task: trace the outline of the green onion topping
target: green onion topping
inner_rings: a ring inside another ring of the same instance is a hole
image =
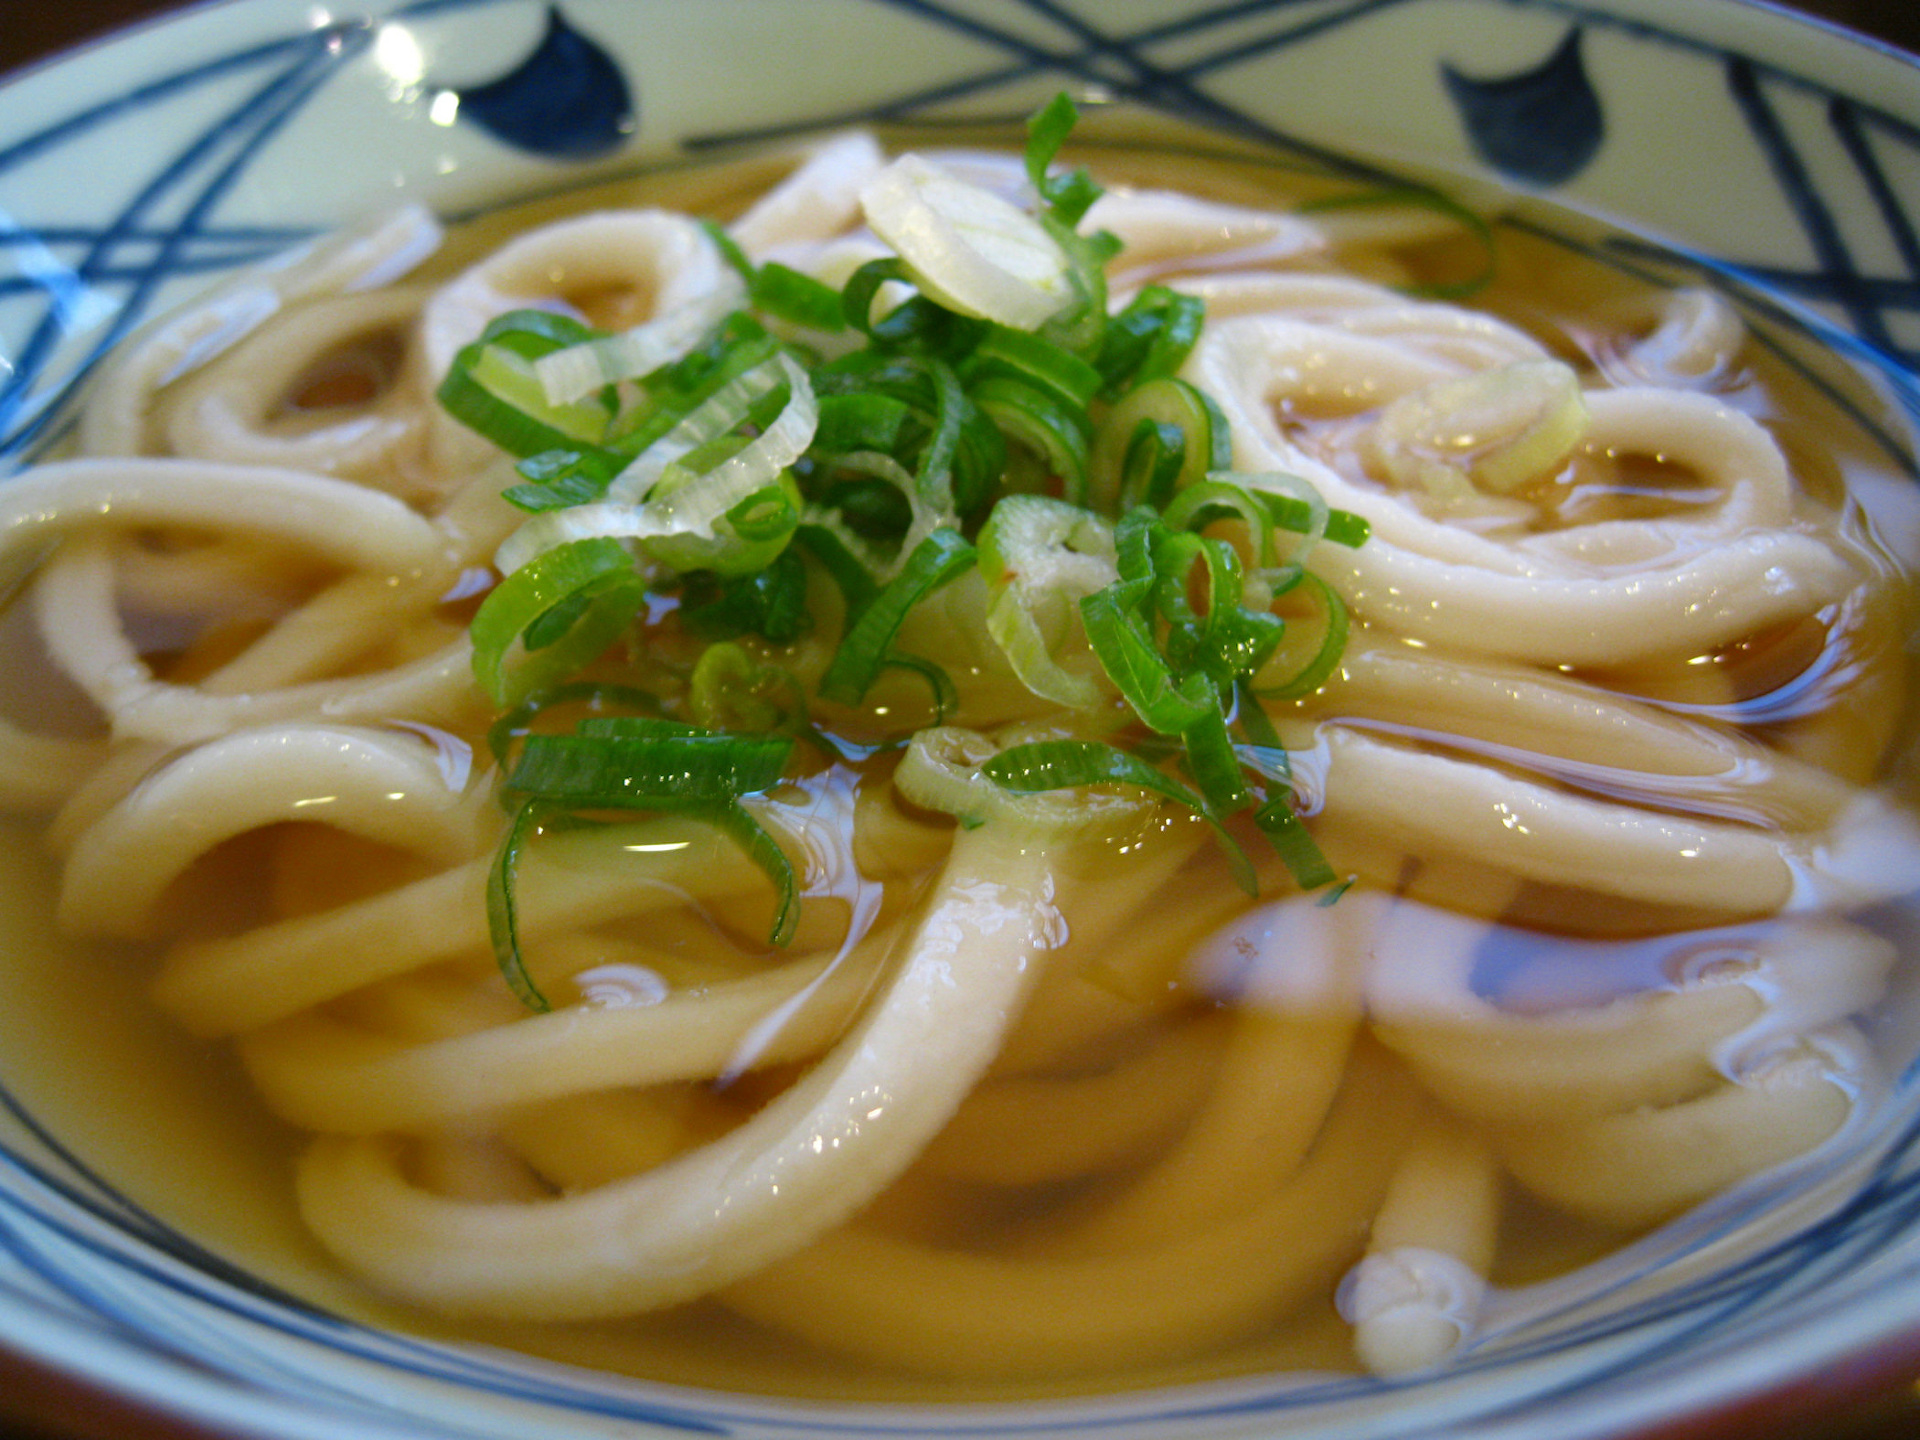
[[[1052,705],[1133,717],[1132,729],[1101,720],[1113,742],[1053,740],[1001,752],[983,772],[1008,792],[1120,785],[1193,809],[1213,828],[1240,883],[1254,883],[1241,837],[1264,836],[1303,887],[1335,880],[1295,807],[1286,757],[1266,708],[1310,694],[1334,674],[1348,634],[1343,602],[1308,566],[1315,544],[1363,545],[1368,527],[1293,476],[1237,473],[1221,410],[1179,374],[1205,323],[1200,298],[1153,284],[1109,314],[1105,272],[1120,242],[1082,226],[1101,189],[1084,168],[1055,167],[1078,113],[1062,95],[1032,118],[1025,166],[1038,204],[1030,215],[976,201],[964,180],[908,165],[875,200],[895,219],[927,207],[976,274],[949,269],[940,247],[870,261],[836,287],[778,263],[755,263],[719,224],[706,231],[733,275],[722,294],[611,335],[545,310],[504,314],[459,352],[438,393],[448,413],[516,458],[517,481],[503,492],[527,516],[495,558],[503,577],[471,619],[474,676],[502,713],[490,734],[512,818],[488,882],[488,909],[502,975],[529,1006],[546,1006],[520,955],[514,874],[538,833],[617,812],[687,813],[717,826],[764,868],[778,895],[774,942],[792,935],[800,892],[789,860],[744,802],[779,787],[803,738],[831,763],[892,741],[830,736],[810,711],[817,696],[843,726],[885,724],[861,709],[882,671],[901,667],[925,678],[943,715],[958,693],[936,658],[896,648],[904,623],[926,597],[980,565],[986,631],[1019,681]],[[1467,212],[1421,191],[1329,202],[1330,206],[1426,204],[1485,234]],[[634,657],[681,677],[658,694],[627,683]],[[673,659],[652,664],[647,627],[671,623]],[[819,644],[820,660],[790,664],[784,648]],[[987,301],[961,314],[959,292]]]

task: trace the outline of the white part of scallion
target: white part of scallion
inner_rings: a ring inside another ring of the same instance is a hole
[[[673,461],[707,440],[726,434],[745,417],[748,405],[783,382],[790,386],[790,399],[772,423],[732,456],[655,501],[617,491],[637,467],[630,467],[609,488],[604,500],[537,513],[505,540],[496,553],[495,566],[503,575],[512,573],[539,555],[566,543],[598,537],[645,540],[681,535],[714,536],[714,523],[740,502],[769,485],[806,450],[818,423],[818,405],[804,369],[782,354],[738,378],[642,455],[657,460],[647,486]],[[734,416],[731,424],[719,423],[726,413]],[[672,454],[653,455],[667,446]]]
[[[918,155],[907,154],[893,161],[861,191],[861,202],[870,228],[895,249],[926,296],[955,312],[1026,330],[1036,329],[1072,300],[1068,259],[1039,221],[1007,200],[960,179]]]
[[[610,501],[632,504],[643,501],[669,465],[700,446],[736,430],[744,421],[753,404],[776,388],[788,375],[775,357],[735,376],[645,449],[610,483],[605,494]]]
[[[726,283],[642,324],[613,335],[603,336],[547,354],[534,362],[533,368],[549,405],[563,405],[578,401],[607,385],[643,376],[688,354],[701,339],[743,302],[745,290],[736,282]]]
[[[774,421],[740,450],[706,472],[699,479],[649,501],[646,508],[661,519],[667,533],[711,533],[714,522],[750,496],[774,483],[782,471],[799,459],[810,444],[818,424],[818,404],[805,370],[783,353],[773,361],[790,387],[790,398]]]

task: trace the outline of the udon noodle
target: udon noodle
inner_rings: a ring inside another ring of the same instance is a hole
[[[1623,284],[1570,304],[1542,242],[1503,232],[1496,280],[1476,302],[1438,298],[1434,280],[1480,243],[1445,205],[1296,205],[1222,162],[1213,197],[1181,193],[1122,151],[1083,228],[1124,242],[1106,268],[1112,313],[1151,285],[1204,300],[1206,320],[1179,374],[1212,402],[1237,475],[1365,521],[1365,543],[1297,548],[1351,620],[1331,669],[1261,703],[1272,735],[1241,734],[1339,882],[1306,892],[1241,813],[1222,826],[1137,783],[1023,794],[986,780],[988,759],[1033,741],[1114,741],[1181,775],[1089,655],[1071,604],[1115,579],[1112,543],[1071,545],[1027,609],[1048,663],[1022,658],[988,622],[1007,584],[975,565],[907,610],[889,651],[938,664],[955,692],[935,705],[923,667],[885,669],[852,701],[827,695],[850,604],[809,551],[799,634],[729,639],[725,656],[804,690],[806,731],[779,778],[736,803],[798,875],[792,914],[741,829],[674,807],[530,823],[502,859],[512,820],[470,622],[535,523],[504,500],[514,460],[436,403],[435,390],[491,320],[534,307],[613,333],[739,306],[740,272],[688,209],[720,215],[751,269],[773,261],[837,288],[885,247],[861,207],[888,157],[861,134],[607,202],[451,236],[414,208],[235,280],[126,343],[95,379],[66,451],[0,487],[15,619],[45,652],[30,689],[64,699],[71,725],[16,700],[0,728],[0,794],[47,816],[64,930],[151,947],[155,1000],[186,1032],[234,1046],[265,1105],[306,1136],[296,1180],[302,1218],[343,1267],[380,1294],[474,1323],[615,1321],[667,1311],[933,1383],[1115,1384],[1188,1366],[1270,1364],[1264,1341],[1339,1309],[1357,1366],[1390,1375],[1437,1365],[1475,1339],[1488,1294],[1518,1268],[1515,1214],[1617,1243],[1849,1132],[1874,1106],[1881,1066],[1857,1021],[1885,991],[1895,952],[1873,915],[1920,879],[1912,827],[1888,786],[1904,721],[1910,578],[1784,400],[1793,391],[1722,296]],[[707,728],[691,589],[629,537],[652,589],[636,620],[581,661],[581,673]],[[1018,200],[1019,163],[956,151],[951,174]],[[606,688],[519,721],[510,739],[608,708]],[[1046,489],[1045,466],[1013,437],[1009,489]],[[506,871],[520,974],[497,963]],[[849,345],[788,329],[808,365]],[[1245,515],[1210,525],[1254,563]]]

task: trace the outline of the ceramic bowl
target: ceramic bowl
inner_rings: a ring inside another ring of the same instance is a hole
[[[106,346],[224,272],[405,196],[453,217],[686,155],[868,119],[912,125],[1019,118],[1058,88],[1120,99],[1269,144],[1307,167],[1391,174],[1430,167],[1493,178],[1649,237],[1629,244],[1575,226],[1567,241],[1671,279],[1711,272],[1815,371],[1835,351],[1870,374],[1881,398],[1870,419],[1908,475],[1920,395],[1920,70],[1909,60],[1757,5],[1656,0],[1123,0],[706,0],[227,0],[0,83],[0,450],[15,465],[57,436],[66,401]],[[254,1436],[581,1440],[602,1436],[907,1437],[1482,1436],[1574,1439],[1707,1431],[1920,1368],[1920,1071],[1897,1074],[1888,1123],[1840,1169],[1735,1195],[1637,1245],[1593,1283],[1494,1316],[1489,1339],[1441,1376],[1394,1383],[1342,1376],[1274,1376],[1112,1398],[956,1409],[786,1403],[655,1385],[368,1327],[206,1249],[188,1222],[122,1189],[102,1127],[74,1119],[115,1100],[81,1081],[54,1095],[18,1076],[11,1061],[36,1039],[13,1021],[0,1051],[0,1337],[17,1354],[184,1426]],[[21,920],[0,950],[55,943]],[[1910,1062],[1916,1027],[1895,1021],[1890,1050]]]

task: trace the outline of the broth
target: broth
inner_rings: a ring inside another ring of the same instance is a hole
[[[782,910],[737,816],[537,814],[511,828],[464,639],[498,580],[489,565],[525,517],[497,499],[512,472],[426,399],[448,355],[496,311],[555,298],[497,259],[513,243],[560,274],[563,305],[613,327],[643,319],[696,265],[678,221],[577,252],[536,248],[619,206],[767,221],[791,156],[698,165],[491,215],[454,232],[396,294],[284,293],[279,320],[164,384],[165,326],[134,342],[54,475],[87,500],[204,446],[204,471],[233,472],[231,511],[137,513],[124,532],[55,517],[67,540],[13,612],[12,804],[48,813],[55,873],[8,846],[9,1083],[31,1113],[138,1204],[272,1284],[370,1322],[715,1389],[894,1401],[1081,1393],[1263,1372],[1437,1365],[1537,1280],[1572,1273],[1729,1187],[1840,1154],[1870,1126],[1888,1064],[1855,1022],[1887,989],[1897,907],[1920,876],[1907,788],[1910,478],[1873,431],[1871,397],[1792,335],[1750,337],[1727,301],[1669,295],[1608,262],[1592,226],[1488,196],[1498,261],[1465,310],[1420,295],[1477,273],[1485,256],[1445,208],[1314,205],[1353,186],[1212,141],[1148,136],[1114,116],[1082,148],[1131,234],[1115,284],[1179,282],[1209,298],[1209,330],[1184,367],[1234,432],[1236,473],[1297,468],[1373,525],[1365,545],[1318,544],[1311,564],[1353,613],[1337,665],[1263,707],[1291,774],[1242,748],[1262,793],[1291,795],[1338,884],[1307,896],[1243,811],[1225,847],[1192,811],[1109,783],[1068,802],[995,800],[977,768],[996,745],[1154,743],[1113,693],[1063,707],[1012,674],[981,622],[998,591],[956,579],[906,616],[895,649],[938,658],[957,684],[957,715],[939,715],[921,668],[882,671],[855,702],[825,698],[847,601],[809,560],[810,630],[741,642],[732,680],[710,681],[701,581],[663,582],[578,668],[603,689],[522,718],[523,735],[640,707],[619,685],[711,730],[777,726],[797,675],[828,745],[797,747],[746,811],[801,861],[796,933],[771,946]],[[1555,361],[1580,382],[1583,430],[1517,489],[1416,468],[1395,436],[1448,381]],[[1089,676],[1071,622],[1027,596],[1050,659]],[[954,172],[997,192],[1018,188],[1018,163],[966,149]],[[814,494],[891,471],[869,460],[800,463]],[[845,274],[819,236],[749,248]],[[1153,189],[1170,184],[1240,210],[1154,211]],[[1251,563],[1258,546],[1230,517],[1205,530]],[[1184,592],[1195,614],[1217,603],[1218,569]],[[244,498],[260,470],[313,476]],[[501,968],[503,892],[521,927]]]

